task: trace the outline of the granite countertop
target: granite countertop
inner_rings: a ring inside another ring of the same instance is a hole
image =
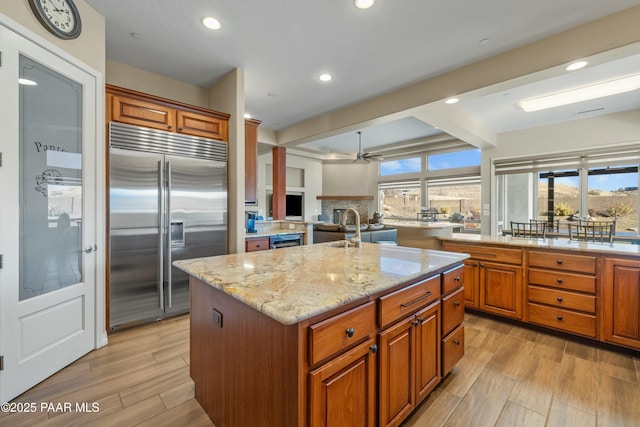
[[[400,220],[387,220],[385,219],[383,224],[398,227],[423,228],[463,228],[465,224],[461,223],[455,223],[444,221],[429,222],[427,221]]]
[[[478,243],[497,244],[533,248],[567,250],[585,252],[595,252],[607,254],[628,255],[640,256],[640,245],[620,243],[610,243],[588,242],[578,241],[566,239],[535,239],[507,236],[496,236],[496,237],[485,235],[458,233],[454,233],[451,237],[440,237],[441,240],[463,243]]]
[[[306,231],[300,230],[288,230],[278,229],[280,230],[275,230],[259,231],[255,233],[245,233],[245,239],[256,238],[274,236],[282,235],[297,234],[306,234]]]
[[[291,325],[346,304],[369,296],[463,261],[469,255],[463,254],[379,244],[361,243],[361,247],[345,247],[341,241],[322,244],[306,245],[274,250],[243,253],[176,261],[172,264],[180,269],[285,325]]]

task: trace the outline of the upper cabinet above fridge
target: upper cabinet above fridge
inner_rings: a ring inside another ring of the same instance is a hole
[[[109,108],[107,114],[107,122],[113,121],[160,130],[218,140],[228,142],[228,121],[230,116],[227,114],[167,100],[127,89],[107,85],[107,95],[109,102]]]

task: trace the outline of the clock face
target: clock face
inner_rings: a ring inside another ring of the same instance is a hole
[[[76,38],[80,34],[81,26],[80,17],[73,0],[29,0],[30,5],[36,16],[45,27],[55,35],[61,38],[68,39]]]

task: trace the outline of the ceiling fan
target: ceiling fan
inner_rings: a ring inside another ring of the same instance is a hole
[[[357,133],[359,137],[359,143],[358,154],[357,152],[356,157],[353,161],[353,163],[360,162],[360,163],[364,162],[368,163],[372,160],[381,160],[385,159],[382,156],[370,153],[367,153],[362,151],[361,137],[361,133],[359,130]]]

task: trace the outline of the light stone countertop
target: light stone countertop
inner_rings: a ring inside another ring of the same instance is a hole
[[[434,222],[424,221],[400,220],[386,220],[382,220],[385,225],[397,227],[422,228],[428,229],[439,228],[463,228],[465,224],[461,223],[455,223],[444,221],[438,221]]]
[[[441,237],[440,240],[461,243],[476,243],[497,244],[524,247],[531,249],[539,248],[544,249],[568,250],[582,252],[593,252],[606,254],[640,256],[640,245],[621,243],[610,243],[588,242],[578,241],[560,238],[556,239],[535,239],[507,236],[496,236],[496,237],[485,235],[458,233],[453,233],[452,237]]]
[[[245,233],[245,239],[257,238],[275,236],[281,235],[300,234],[304,235],[307,231],[299,230],[286,230],[278,229],[280,230],[259,231],[255,233]]]
[[[403,283],[462,262],[469,255],[463,254],[363,242],[360,247],[344,247],[343,241],[278,249],[176,261],[172,264],[180,269],[285,325],[291,325],[346,304],[375,294]]]

